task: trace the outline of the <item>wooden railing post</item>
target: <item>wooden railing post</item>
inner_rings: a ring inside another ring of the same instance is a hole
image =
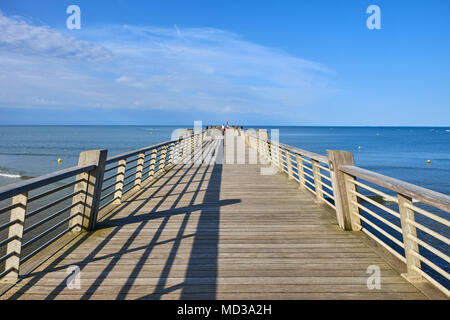
[[[135,182],[134,184],[136,189],[139,190],[141,187],[142,179],[142,175],[143,167],[145,156],[145,152],[143,153],[141,153],[138,155],[137,164],[135,176]]]
[[[187,164],[191,162],[192,158],[192,138],[190,137],[185,139],[184,156],[184,163],[186,163]]]
[[[312,169],[314,180],[315,189],[316,193],[316,203],[318,203],[323,202],[322,197],[323,199],[322,184],[321,185],[322,180],[320,174],[319,162],[317,160],[311,159],[312,165]]]
[[[197,146],[197,137],[198,136],[194,135],[192,137],[192,153],[194,156]]]
[[[168,144],[167,147],[166,162],[166,166],[170,166],[171,162],[172,158],[171,160],[172,150],[173,152],[172,148],[172,144]]]
[[[149,171],[148,175],[149,177],[149,181],[152,180],[155,172],[156,160],[158,150],[156,149],[152,149],[150,159]]]
[[[256,140],[256,146],[257,154],[260,154],[261,152],[260,148],[261,148],[260,140],[259,137],[254,139]],[[259,129],[257,132],[258,136],[259,134]]]
[[[169,157],[168,164],[172,164],[174,160],[175,146],[174,142],[173,144],[172,142],[170,145],[169,153]]]
[[[267,145],[266,141],[262,140],[260,140],[260,157],[261,163],[265,164],[265,161],[267,161]]]
[[[167,149],[168,149],[167,145],[163,145],[161,148],[160,160],[159,163],[158,170],[164,170],[165,166],[165,163],[167,155]]]
[[[188,164],[189,163],[191,159],[190,152],[191,149],[190,144],[190,138],[183,138],[183,162],[184,164]]]
[[[188,138],[186,138],[186,156],[189,162],[191,160],[192,152],[192,138],[190,137]]]
[[[7,244],[6,253],[8,257],[5,262],[5,271],[10,270],[1,280],[0,283],[14,283],[18,280],[20,268],[20,258],[22,243],[23,232],[25,220],[26,209],[27,205],[28,193],[25,193],[14,196],[12,199],[12,205],[15,206],[10,213],[10,221],[15,223],[9,227],[8,238],[15,238]]]
[[[263,142],[264,157],[269,160],[270,160],[269,147],[268,141],[267,140]]]
[[[277,152],[278,166],[278,171],[282,171],[283,164],[283,160],[282,155],[281,148],[278,144],[277,148]]]
[[[351,152],[331,150],[327,150],[327,156],[329,161],[330,175],[331,176],[334,199],[338,224],[342,229],[350,231],[357,231],[361,229],[360,219],[352,215],[352,211],[359,212],[359,209],[354,205],[352,201],[357,202],[357,197],[350,192],[351,190],[356,191],[356,186],[350,181],[355,179],[355,177],[348,175],[339,170],[339,166],[344,165],[354,165],[353,155]]]
[[[184,159],[185,155],[186,155],[185,144],[185,140],[186,139],[182,138],[179,143],[180,145],[179,149],[180,151],[180,158],[181,158],[180,160]]]
[[[407,269],[407,274],[401,274],[410,281],[421,281],[422,277],[418,271],[414,267],[421,269],[421,263],[419,258],[410,252],[413,251],[419,254],[418,244],[409,237],[410,235],[417,238],[416,228],[411,222],[415,222],[415,215],[413,210],[408,207],[413,205],[412,199],[410,197],[400,194],[397,195],[401,225],[405,254]]]
[[[185,154],[185,142],[184,138],[181,138],[181,140],[179,142],[180,147],[179,150],[180,148],[179,153],[181,158],[183,158]]]
[[[176,163],[179,163],[180,159],[182,156],[182,140],[178,140],[175,145],[175,159]]]
[[[299,181],[300,187],[301,189],[305,189],[305,184],[304,167],[302,155],[296,154],[296,160],[297,164]]]
[[[107,150],[88,150],[80,153],[78,166],[95,165],[95,168],[91,171],[77,175],[76,179],[79,181],[74,188],[75,195],[73,198],[72,203],[78,205],[71,209],[71,216],[77,216],[70,220],[69,227],[71,227],[73,232],[79,232],[83,229],[88,230],[93,230],[96,225],[102,187],[106,161],[107,157]]]
[[[290,180],[293,179],[293,168],[292,164],[291,151],[287,149],[285,149],[286,151],[286,159],[288,170],[288,177]]]
[[[124,182],[126,166],[127,164],[127,160],[123,159],[118,161],[117,175],[116,180],[115,190],[114,197],[115,199],[114,203],[116,204],[120,204],[122,200]]]
[[[269,143],[270,160],[273,166],[275,166],[275,158],[276,154],[274,145],[273,144],[271,140]]]
[[[178,161],[180,157],[180,149],[181,141],[179,140],[177,141],[176,141],[174,145],[173,160],[174,163],[178,163]]]

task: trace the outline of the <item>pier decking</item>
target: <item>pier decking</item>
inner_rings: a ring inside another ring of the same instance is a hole
[[[140,190],[124,199],[119,206],[100,210],[98,223],[93,231],[81,233],[61,248],[62,241],[68,239],[68,234],[46,249],[56,248],[43,261],[28,268],[14,285],[4,285],[2,299],[424,299],[440,297],[429,283],[414,285],[399,274],[406,272],[406,265],[401,265],[382,248],[360,231],[344,231],[339,227],[336,215],[326,204],[318,203],[311,193],[285,174],[260,175],[261,164],[229,164],[221,164],[215,161],[223,149],[223,140],[216,140],[204,146],[205,162],[201,164],[193,162],[176,164]],[[371,289],[367,287],[368,266],[379,266],[381,273],[380,289]],[[80,288],[69,288],[66,284],[69,266],[77,266],[80,271]]]

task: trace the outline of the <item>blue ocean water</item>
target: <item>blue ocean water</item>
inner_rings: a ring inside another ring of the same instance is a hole
[[[170,140],[172,131],[179,127],[169,126],[52,126],[0,126],[0,186],[16,182],[31,177],[37,176],[77,165],[79,154],[82,150],[99,149],[108,149],[108,156]],[[58,163],[57,158],[61,158],[62,162]]]
[[[354,153],[355,165],[447,194],[450,194],[450,128],[410,127],[263,127],[269,129],[280,129],[280,142],[324,155],[327,149],[350,151]],[[33,177],[76,165],[79,153],[84,150],[104,148],[108,149],[108,156],[169,140],[173,131],[180,126],[0,126],[0,186],[18,181],[22,178]],[[56,162],[58,158],[62,159],[61,163]],[[259,126],[251,126],[250,128],[259,128]],[[427,160],[432,161],[428,165]]]
[[[324,155],[327,149],[350,151],[354,153],[355,165],[416,184],[446,194],[450,194],[450,128],[410,127],[263,127],[269,129],[280,129],[280,142]],[[104,148],[108,149],[108,156],[169,140],[173,131],[180,126],[0,126],[0,185],[5,185],[29,177],[33,177],[76,165],[79,153],[84,150]],[[56,162],[58,158],[62,159],[61,163]],[[432,161],[428,165],[427,160]]]
[[[443,193],[450,195],[450,128],[440,127],[436,128],[426,127],[279,127],[280,142],[306,150],[326,155],[326,150],[343,150],[353,152],[356,165],[360,167],[415,184]],[[277,127],[266,127],[269,131]],[[426,161],[431,160],[429,165]]]

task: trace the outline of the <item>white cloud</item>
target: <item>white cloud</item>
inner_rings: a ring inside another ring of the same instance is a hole
[[[0,13],[0,48],[22,53],[26,53],[34,55],[41,55],[58,57],[90,60],[97,61],[111,58],[111,53],[103,47],[85,41],[81,41],[45,26],[34,26],[29,24],[19,17],[6,17]]]
[[[0,14],[0,66],[2,76],[0,80],[0,107],[39,107],[68,108],[72,107],[105,108],[177,109],[225,112],[252,112],[264,114],[276,114],[300,109],[304,105],[310,104],[333,92],[331,85],[332,72],[318,63],[298,58],[281,51],[245,41],[238,35],[226,31],[209,28],[168,28],[125,26],[109,26],[92,29],[84,28],[77,33],[59,31],[45,26],[34,26],[17,17],[7,17]]]

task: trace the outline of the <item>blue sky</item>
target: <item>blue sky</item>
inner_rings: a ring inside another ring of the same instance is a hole
[[[279,125],[383,125],[450,126],[450,1],[400,1],[326,1],[322,0],[294,1],[124,1],[43,1],[3,0],[0,5],[0,124],[190,124],[197,119],[206,123],[224,123]],[[81,30],[66,29],[66,7],[76,3],[81,9]],[[373,3],[381,8],[381,30],[369,30],[366,26],[366,8]]]

